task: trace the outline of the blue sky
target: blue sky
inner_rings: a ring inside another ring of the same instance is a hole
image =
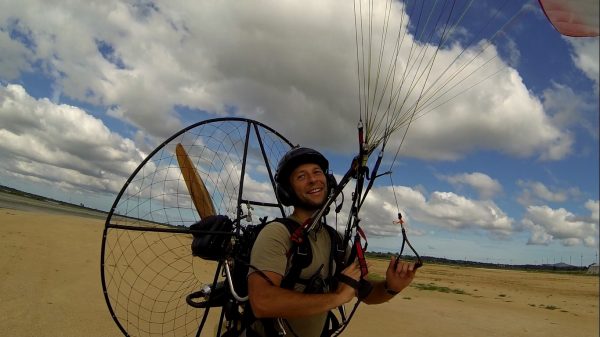
[[[343,175],[356,151],[358,112],[354,19],[352,1],[257,1],[188,2],[112,1],[49,4],[43,1],[0,2],[0,184],[101,209],[108,209],[127,178],[148,153],[169,136],[188,125],[211,117],[240,116],[260,120],[296,143],[317,148],[329,155],[335,175]],[[495,17],[495,1],[477,1],[435,60],[434,75],[444,69],[470,39],[477,42],[466,52],[478,52],[477,46],[490,45],[482,52],[490,67],[475,71],[471,80],[479,84],[415,121],[411,126],[397,161],[392,165],[394,189],[415,247],[423,255],[504,263],[555,263],[589,264],[597,260],[599,199],[598,118],[598,38],[569,38],[561,35],[551,26],[535,2],[529,2],[519,16],[490,43],[485,42],[496,30],[479,34],[478,27],[489,18],[495,18],[496,27],[502,26],[526,3],[516,2]],[[396,207],[389,179],[380,179],[371,193],[362,214],[371,249],[397,252],[400,242],[398,227],[393,224]],[[388,167],[401,137],[400,129],[391,140],[384,164]],[[408,16],[396,2],[390,20],[395,23]],[[411,16],[409,32],[417,32],[415,14]],[[383,7],[375,6],[375,18],[379,18]],[[426,45],[426,38],[407,36]]]

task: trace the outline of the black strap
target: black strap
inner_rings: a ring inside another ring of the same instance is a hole
[[[340,273],[338,276],[337,275],[339,281],[348,285],[357,290],[359,289],[360,285],[359,281],[356,280],[350,277]]]
[[[370,293],[373,289],[372,284],[368,281],[366,279],[362,278],[358,281],[350,277],[343,274],[340,274],[337,276],[339,281],[347,284],[353,288],[357,291],[357,296],[360,301],[364,300]]]
[[[347,256],[347,251],[345,246],[344,241],[340,233],[332,227],[328,226],[324,226],[328,230],[331,243],[331,249],[329,265],[329,280],[328,278],[327,283],[331,289],[336,289],[339,281],[337,277],[345,267],[347,264],[346,258]]]
[[[329,310],[327,317],[323,330],[320,337],[330,337],[334,331],[338,330],[340,327],[340,322],[333,312]]]
[[[281,284],[281,288],[292,289],[300,278],[301,271],[309,266],[312,261],[312,250],[310,246],[309,240],[303,239],[299,244],[293,241],[289,253],[291,257],[290,261],[291,265],[289,270],[283,278]],[[279,222],[285,225],[291,235],[293,235],[296,229],[301,225],[291,218],[278,218],[273,221]]]

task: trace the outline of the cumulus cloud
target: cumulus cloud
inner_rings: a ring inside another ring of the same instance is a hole
[[[579,217],[568,211],[562,208],[555,209],[545,206],[528,206],[522,221],[523,226],[532,233],[527,244],[536,245],[547,245],[551,243],[555,240],[560,241],[562,245],[566,246],[583,245],[590,247],[594,247],[597,243],[598,231],[597,210],[591,210],[592,214],[591,217]],[[589,201],[585,206],[591,208],[598,205],[598,201]]]
[[[572,136],[554,126],[537,98],[531,97],[517,72],[509,69],[494,78],[479,85],[476,90],[466,92],[453,100],[453,104],[432,112],[425,117],[426,123],[416,123],[412,128],[411,137],[407,137],[405,151],[417,151],[418,156],[430,159],[458,159],[472,151],[493,149],[513,156],[524,157],[535,155],[544,160],[558,160],[569,154],[573,141]]]
[[[537,181],[526,181],[520,180],[516,184],[523,189],[517,200],[522,205],[528,206],[530,205],[541,204],[545,202],[557,202],[555,203],[565,202],[570,197],[575,197],[580,195],[580,191],[576,188],[563,189],[555,187],[548,188],[544,183]]]
[[[482,231],[496,238],[505,238],[513,232],[513,220],[493,202],[489,200],[474,200],[449,192],[436,191],[427,196],[417,190],[404,186],[386,187],[374,188],[367,197],[362,216],[365,221],[365,229],[370,233],[376,235],[388,235],[400,232],[400,227],[392,222],[397,219],[397,207],[392,201],[396,199],[393,195],[395,191],[398,202],[404,217],[407,221],[407,226],[416,231],[411,234],[421,235],[425,231],[417,231],[419,224],[425,224],[436,228],[449,230]]]
[[[122,120],[151,135],[164,138],[183,126],[176,107],[209,112],[214,115],[237,114],[267,122],[296,142],[309,145],[326,144],[332,149],[350,151],[355,142],[353,133],[358,119],[354,22],[351,4],[342,0],[296,2],[241,2],[235,1],[201,2],[174,1],[161,3],[107,1],[63,6],[42,1],[22,1],[10,5],[0,5],[0,24],[3,30],[18,31],[23,40],[0,38],[1,49],[11,48],[11,59],[23,60],[4,72],[13,79],[16,73],[34,65],[54,80],[58,93],[77,100],[106,107],[109,115]],[[460,55],[456,64],[451,65],[450,74],[461,67],[471,56],[481,54],[481,61],[473,63],[472,68],[487,62],[486,71],[477,72],[474,81],[487,77],[501,68],[505,70],[416,121],[403,147],[403,154],[426,159],[454,160],[476,150],[494,150],[517,156],[535,156],[549,160],[562,159],[570,152],[573,140],[570,134],[554,126],[537,98],[532,96],[517,72],[503,61],[493,45],[481,50],[484,40],[462,54],[461,44],[455,43],[438,52],[432,74],[440,73]],[[394,3],[390,19],[397,23],[406,16],[400,3]],[[428,99],[425,111],[454,96],[452,91],[436,101]],[[409,34],[401,52],[408,53],[413,38]],[[384,5],[374,6],[375,17],[383,17]],[[289,121],[291,116],[303,116],[292,125]],[[375,25],[375,37],[383,27]]]
[[[0,151],[3,159],[1,165],[6,174],[19,176],[49,183],[56,183],[72,189],[82,188],[91,191],[106,191],[117,192],[125,179],[141,161],[145,155],[137,149],[133,142],[109,130],[103,122],[78,108],[64,104],[55,104],[46,99],[34,99],[19,85],[0,86]]]
[[[586,93],[576,92],[570,87],[556,83],[554,83],[551,87],[544,90],[543,95],[543,103],[544,107],[551,119],[553,124],[562,129],[566,130],[574,126],[577,126],[588,131],[593,138],[597,139],[599,133],[597,120],[599,115],[597,109],[598,99],[597,93],[593,97]]]
[[[449,176],[440,176],[441,179],[446,181],[459,188],[466,186],[470,187],[476,190],[481,198],[486,199],[490,199],[502,191],[502,185],[496,180],[483,173],[477,172],[466,173]]]
[[[19,42],[12,39],[7,32],[0,29],[0,46],[2,46],[2,57],[0,57],[0,79],[13,80],[19,77],[22,72],[31,70],[32,53],[26,46]]]
[[[599,44],[599,38],[580,38],[564,37],[573,48],[571,56],[574,63],[587,77],[595,83],[596,93],[598,92],[599,82],[600,78],[599,71],[599,64],[598,60],[600,59]]]
[[[585,203],[585,207],[591,212],[591,220],[597,222],[599,221],[599,216],[600,208],[599,201],[597,200],[589,200]]]

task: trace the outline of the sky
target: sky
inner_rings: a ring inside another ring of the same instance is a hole
[[[262,121],[295,143],[320,149],[330,159],[332,171],[339,178],[344,174],[357,150],[356,132],[361,108],[357,71],[365,58],[358,57],[353,1],[338,0],[270,1],[66,1],[0,0],[0,184],[108,211],[127,178],[157,145],[184,127],[209,118],[235,116]],[[515,17],[492,8],[499,2],[479,0],[456,26],[445,45],[437,52],[432,70],[412,69],[425,75],[415,82],[431,81],[447,67],[455,71],[467,55],[480,55],[485,65],[468,65],[474,75],[465,80],[452,79],[457,91],[443,96],[411,124],[402,143],[403,128],[391,136],[383,165],[392,169],[392,179],[378,179],[360,214],[372,250],[397,252],[402,242],[395,215],[401,209],[412,243],[421,255],[510,264],[568,263],[579,266],[597,262],[599,238],[599,71],[598,38],[573,38],[560,35],[548,21],[536,2],[511,2],[525,8]],[[424,34],[419,34],[416,12],[395,2],[388,20],[409,30],[399,58],[408,61],[412,44],[417,52],[435,44]],[[374,5],[374,32],[382,31],[384,3]],[[503,28],[496,34],[480,29],[488,18],[496,18]],[[406,96],[409,101],[424,92],[417,90]],[[382,55],[392,56],[390,47]],[[398,159],[392,159],[399,146]]]

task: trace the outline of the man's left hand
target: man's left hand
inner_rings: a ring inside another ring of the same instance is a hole
[[[396,264],[396,257],[392,257],[386,273],[386,277],[387,289],[396,292],[400,292],[409,285],[412,281],[416,273],[415,262],[398,261]]]

